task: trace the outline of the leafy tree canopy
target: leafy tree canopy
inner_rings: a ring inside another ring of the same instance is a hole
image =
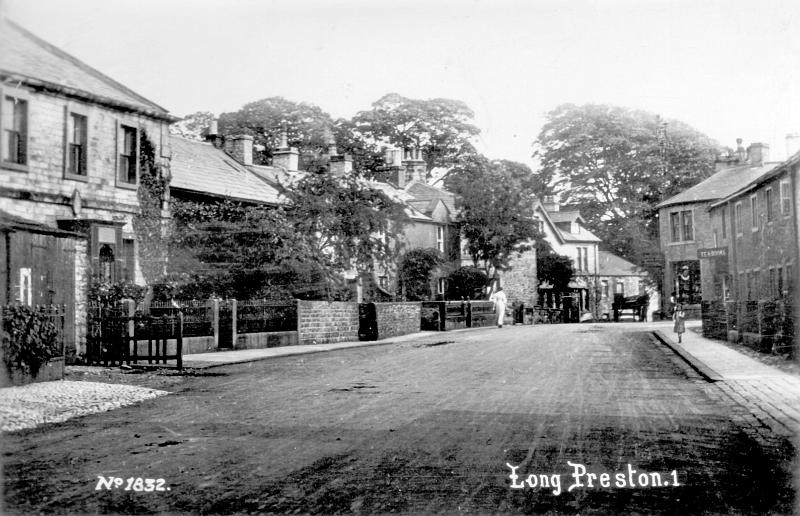
[[[204,141],[207,130],[213,120],[215,120],[215,116],[212,112],[198,111],[187,116],[170,126],[170,133],[191,140]]]
[[[557,292],[564,292],[568,290],[568,286],[575,274],[575,271],[572,259],[555,253],[550,244],[545,239],[541,239],[536,242],[537,274],[537,279],[541,282],[549,283]]]
[[[448,174],[444,181],[445,187],[457,194],[460,211],[458,218],[464,236],[468,242],[468,250],[476,266],[482,263],[486,274],[490,275],[495,268],[507,266],[510,259],[515,253],[529,250],[533,240],[543,238],[533,218],[533,191],[529,189],[532,173],[525,165],[507,161],[490,162],[482,156],[475,156],[465,160]]]
[[[714,161],[720,150],[719,144],[680,121],[662,119],[654,114],[622,107],[590,104],[579,106],[565,103],[550,112],[538,138],[534,143],[534,156],[541,164],[536,187],[544,193],[558,194],[561,202],[580,210],[589,227],[603,239],[608,249],[636,263],[642,263],[645,252],[657,247],[658,226],[656,204],[708,177],[714,172]]]
[[[487,276],[483,271],[473,267],[461,267],[450,274],[447,278],[447,298],[452,300],[469,299],[481,299],[484,293],[484,289],[489,283]]]
[[[475,113],[462,101],[441,98],[426,100],[409,99],[396,93],[389,93],[373,103],[371,110],[357,113],[352,120],[355,132],[362,138],[377,144],[389,144],[402,148],[417,148],[422,150],[429,171],[435,167],[449,167],[457,163],[462,157],[476,153],[471,140],[481,132],[472,122]]]
[[[292,230],[291,223],[281,210],[263,206],[256,206],[227,201],[212,204],[173,200],[173,211],[175,226],[172,233],[169,265],[171,274],[158,283],[170,286],[172,292],[181,292],[190,297],[204,298],[213,296],[234,297],[241,299],[256,297],[280,298],[294,296],[298,290],[303,291],[313,288],[320,292],[326,292],[329,286],[321,276],[324,268],[318,257],[304,239],[298,239]]]
[[[246,134],[254,137],[254,163],[267,165],[271,163],[273,151],[280,146],[282,129],[286,128],[288,145],[300,149],[300,169],[316,172],[322,169],[324,160],[321,156],[326,152],[334,121],[330,115],[317,106],[309,103],[291,101],[281,97],[270,97],[244,105],[239,111],[220,114],[219,119],[219,133],[226,135]]]
[[[337,177],[330,174],[309,174],[289,187],[282,186],[282,192],[290,202],[285,211],[298,238],[304,238],[312,252],[322,260],[327,270],[338,272],[354,269],[361,272],[371,270],[376,263],[386,265],[392,257],[392,242],[406,221],[406,216],[401,205],[357,177]]]

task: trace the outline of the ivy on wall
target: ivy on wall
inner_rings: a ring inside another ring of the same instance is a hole
[[[139,187],[137,193],[139,204],[139,212],[133,218],[133,226],[138,246],[139,263],[145,280],[148,285],[152,284],[165,273],[168,250],[167,222],[162,216],[162,207],[168,196],[169,181],[171,176],[169,164],[158,160],[156,147],[143,130],[139,148]]]

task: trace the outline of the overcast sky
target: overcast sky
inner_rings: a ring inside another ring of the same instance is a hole
[[[561,103],[607,103],[643,109],[688,123],[724,145],[733,146],[736,138],[770,143],[772,158],[785,158],[785,134],[800,131],[800,0],[723,1],[677,0],[540,1],[486,0],[348,0],[0,0],[9,18],[181,117],[196,111],[235,111],[248,102],[275,95],[316,104],[335,117],[350,117],[390,91],[418,99],[442,97],[463,100],[476,112],[476,123],[482,131],[479,148],[490,157],[530,162],[531,144],[540,131],[546,113]]]

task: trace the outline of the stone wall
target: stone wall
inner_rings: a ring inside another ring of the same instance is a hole
[[[394,303],[375,303],[376,310],[379,339],[419,332],[421,321],[421,302],[396,302]]]
[[[501,279],[501,284],[506,294],[509,308],[516,302],[521,302],[528,306],[532,306],[536,304],[537,283],[536,268],[536,249],[532,249],[512,258],[509,263],[510,268],[504,270],[500,273]]]
[[[342,302],[310,301],[298,300],[298,339],[300,345],[357,341],[359,324],[358,304],[353,302]]]
[[[86,354],[86,344],[88,321],[88,307],[87,303],[88,295],[89,278],[88,269],[88,241],[81,239],[77,239],[75,244],[74,257],[75,276],[74,285],[75,286],[74,303],[75,354],[79,356]]]

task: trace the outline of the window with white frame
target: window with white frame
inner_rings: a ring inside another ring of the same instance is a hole
[[[441,252],[444,252],[444,236],[445,230],[444,232],[444,227],[438,225],[437,230],[437,250]]]
[[[138,157],[139,133],[136,128],[124,125],[120,125],[118,139],[118,168],[117,183],[124,185],[136,185],[138,180]]]
[[[677,242],[681,241],[680,224],[680,214],[677,212],[670,213],[671,242]]]
[[[437,283],[437,293],[443,295],[445,292],[445,286],[446,286],[445,282],[446,282],[445,278],[441,277],[439,277]]]
[[[21,91],[8,89],[3,91],[0,106],[0,132],[2,132],[0,144],[0,159],[3,165],[9,168],[22,169],[28,167],[28,128],[29,106],[27,93]]]
[[[85,113],[68,110],[66,121],[65,171],[65,176],[77,179],[81,179],[86,177],[88,173],[87,163],[88,145],[88,117]]]
[[[683,233],[683,241],[689,241],[694,240],[693,227],[693,216],[692,211],[689,210],[681,212]]]
[[[684,210],[670,213],[670,219],[671,241],[674,242],[689,241],[694,240],[693,227],[693,215],[691,210]]]
[[[757,195],[752,195],[750,198],[751,222],[751,226],[753,231],[758,231],[758,214]]]

